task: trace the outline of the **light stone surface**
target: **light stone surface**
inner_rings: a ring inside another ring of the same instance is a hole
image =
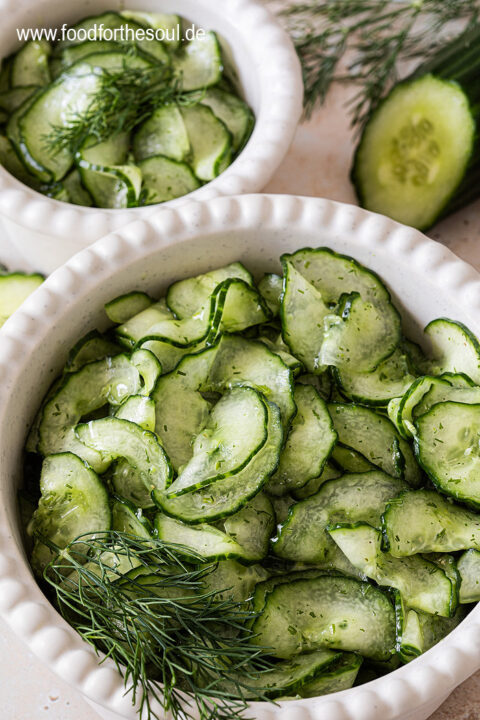
[[[355,197],[348,177],[354,143],[345,106],[348,95],[344,88],[336,87],[329,95],[327,104],[308,122],[299,127],[292,148],[275,176],[265,190],[274,193],[285,193],[325,197],[344,202],[355,202]],[[87,705],[77,692],[61,681],[50,671],[42,666],[0,619],[0,681],[2,708],[0,715],[3,720],[99,720],[99,716]],[[480,201],[437,226],[429,233],[431,237],[444,243],[454,252],[480,270],[480,245],[477,240],[480,235]],[[456,690],[430,720],[478,720],[480,716],[480,671]],[[18,264],[11,250],[0,237],[0,260],[12,268]]]

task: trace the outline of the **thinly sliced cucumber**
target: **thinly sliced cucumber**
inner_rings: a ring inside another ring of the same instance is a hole
[[[319,357],[324,335],[324,319],[330,312],[319,291],[289,262],[284,262],[284,290],[280,312],[282,323],[282,334],[285,342],[295,356],[301,359],[308,371],[314,373],[321,373],[326,368],[320,361]]]
[[[130,534],[137,538],[142,538],[147,540],[152,537],[153,529],[148,519],[142,515],[142,511],[136,508],[123,498],[116,498],[112,505],[112,529],[118,532]]]
[[[480,417],[480,404],[467,405],[463,403],[450,401],[435,405],[426,413],[417,419],[416,424],[415,449],[416,457],[435,485],[443,492],[457,499],[467,502],[475,507],[480,507],[480,464],[479,449]]]
[[[15,55],[12,60],[10,71],[10,84],[12,88],[31,85],[36,86],[43,86],[50,82],[50,75],[48,61],[49,56],[51,52],[51,46],[47,41],[43,40],[38,41],[32,40],[24,45]]]
[[[154,156],[161,155],[179,162],[184,160],[190,151],[190,144],[186,128],[180,111],[175,104],[160,106],[152,114],[137,130],[133,140],[133,149],[135,160],[138,162]]]
[[[433,358],[431,362],[436,374],[449,372],[466,374],[474,383],[480,384],[480,345],[477,339],[467,327],[458,321],[451,320],[446,318],[438,318],[427,325],[424,331],[430,343]]]
[[[38,85],[29,85],[15,88],[4,92],[0,93],[0,109],[4,110],[8,115],[16,110],[27,100],[32,97],[33,93],[38,89]]]
[[[262,448],[252,459],[243,470],[228,478],[216,482],[198,491],[189,493],[169,500],[165,494],[154,493],[153,497],[156,503],[168,514],[189,523],[195,523],[215,520],[230,515],[243,507],[247,500],[256,495],[267,479],[276,468],[283,440],[283,434],[280,414],[278,408],[273,403],[268,403],[268,435],[266,443]]]
[[[390,553],[396,557],[404,557],[418,553],[447,552],[472,548],[480,550],[480,519],[478,515],[449,501],[433,490],[419,490],[402,494],[388,503],[382,521],[384,534],[388,541]]]
[[[134,351],[130,358],[131,363],[137,368],[143,382],[141,393],[142,395],[149,396],[155,387],[156,383],[162,372],[161,364],[153,353],[145,349],[141,348]]]
[[[218,285],[223,281],[232,278],[237,278],[253,286],[253,279],[250,272],[238,261],[225,266],[199,275],[175,282],[168,288],[166,299],[168,308],[180,319],[190,317],[203,307]]]
[[[269,652],[275,657],[287,659],[302,652],[325,648],[352,651],[373,659],[386,660],[392,654],[395,643],[395,621],[393,607],[386,595],[379,589],[351,578],[323,576],[316,579],[295,581],[277,586],[268,595],[263,613],[257,618],[252,627],[255,643],[273,649]]]
[[[283,278],[277,274],[271,273],[266,273],[258,283],[257,286],[260,293],[265,300],[273,315],[277,315],[280,309],[283,291]]]
[[[29,172],[17,153],[12,143],[7,137],[0,135],[0,163],[7,171],[21,182],[34,189],[40,190],[41,186],[40,180]]]
[[[100,53],[117,53],[122,51],[121,44],[113,41],[99,40],[96,41],[88,40],[87,41],[74,45],[68,47],[63,50],[60,61],[62,70],[68,68],[77,62],[93,54],[97,55]]]
[[[406,355],[398,347],[387,359],[380,363],[374,371],[369,373],[358,372],[355,366],[351,369],[335,367],[333,370],[335,379],[341,390],[350,400],[371,406],[385,407],[391,399],[401,397],[411,385],[415,379],[410,370]]]
[[[276,522],[277,525],[282,525],[287,520],[291,507],[295,504],[296,500],[290,495],[276,496],[270,494],[270,498],[274,509]]]
[[[336,468],[334,465],[327,461],[325,466],[321,475],[308,481],[304,486],[293,491],[294,499],[301,500],[316,494],[323,484],[329,480],[339,478],[342,474],[342,470]]]
[[[217,352],[207,380],[207,388],[215,392],[223,392],[227,389],[240,385],[249,385],[264,394],[268,401],[273,402],[280,408],[283,423],[286,428],[296,411],[293,395],[292,378],[291,372],[278,356],[273,353],[261,343],[235,336],[228,336],[224,335],[220,340]]]
[[[230,162],[232,142],[230,134],[226,127],[213,113],[208,107],[201,105],[184,106],[181,110],[191,148],[191,166],[195,174],[200,180],[209,181],[217,177]]]
[[[164,300],[150,304],[130,317],[114,330],[115,334],[122,343],[132,348],[140,342],[144,337],[148,336],[150,329],[157,324],[164,322],[166,320],[173,321],[174,317],[167,307]],[[128,294],[126,297],[128,302]]]
[[[400,434],[405,438],[413,437],[416,433],[413,417],[413,413],[415,408],[434,385],[440,385],[446,388],[450,386],[448,380],[427,375],[419,378],[413,382],[402,397],[391,400],[388,406],[388,415]]]
[[[304,370],[303,364],[298,359],[291,355],[288,348],[283,341],[281,334],[273,341],[268,338],[269,337],[259,336],[256,339],[266,345],[274,354],[278,355],[285,364],[292,372],[293,375],[297,375]]]
[[[120,296],[112,300],[105,304],[105,311],[109,319],[113,322],[119,324],[123,324],[152,305],[154,301],[150,296],[143,292],[138,291],[134,291]]]
[[[339,524],[328,529],[330,535],[352,564],[381,586],[393,587],[399,590],[405,602],[413,609],[449,618],[453,614],[456,604],[456,589],[441,568],[417,555],[405,558],[396,558],[381,549],[382,539],[381,532],[365,523]]]
[[[109,356],[112,357],[120,353],[121,349],[114,343],[102,335],[98,331],[94,330],[88,333],[76,343],[74,347],[70,350],[64,372],[69,373],[76,372],[82,368],[86,364]]]
[[[276,472],[267,483],[266,487],[267,491],[275,495],[282,495],[296,489],[300,488],[310,480],[320,475],[336,441],[337,434],[333,427],[332,422],[325,403],[311,385],[296,385],[294,392],[294,400],[297,407],[297,413],[294,418],[284,447],[280,456],[279,465]]]
[[[147,205],[165,202],[190,193],[200,187],[200,183],[193,173],[189,165],[161,155],[157,155],[138,162],[138,166],[142,175],[143,204]]]
[[[458,387],[433,384],[429,391],[423,397],[418,404],[414,407],[413,414],[415,421],[421,416],[428,412],[434,405],[448,401],[466,404],[480,404],[480,387],[476,386]]]
[[[375,527],[380,527],[381,517],[387,502],[406,489],[406,484],[401,480],[390,476],[380,471],[372,471],[359,474],[347,474],[337,479],[330,480],[324,483],[318,492],[293,506],[286,522],[272,541],[273,549],[277,556],[299,562],[314,563],[327,561],[334,545],[326,532],[327,526],[343,522],[365,522]]]
[[[394,314],[386,315],[383,311],[383,305],[377,305],[364,300],[356,291],[341,298],[336,315],[328,315],[325,319],[323,340],[319,356],[319,362],[323,365],[328,365],[348,370],[352,368],[361,373],[373,372],[382,362],[392,354],[400,339],[400,318]]]
[[[108,402],[114,406],[118,406],[130,395],[138,394],[140,387],[140,377],[137,369],[133,366],[125,355],[119,355],[112,358],[108,357],[86,365],[77,372],[69,374],[44,407],[39,430],[39,450],[44,456],[68,450],[75,453],[91,465],[97,472],[102,472],[108,465],[97,451],[90,449],[75,437],[75,428],[82,418],[99,409]]]
[[[251,557],[263,558],[267,555],[270,537],[275,525],[275,517],[272,503],[266,494],[260,492],[246,503],[241,509],[222,520],[219,524],[229,536],[245,549]]]
[[[414,487],[418,487],[421,483],[421,474],[412,451],[407,442],[400,437],[392,423],[385,417],[368,408],[352,404],[331,403],[328,407],[340,442],[359,452],[375,465],[379,467],[385,472],[395,477],[404,477],[408,483]]]
[[[475,121],[467,96],[458,83],[428,75],[399,83],[374,112],[366,126],[355,157],[352,176],[361,204],[368,209],[385,214],[405,224],[424,230],[437,220],[463,177],[472,152],[475,135]]]
[[[341,659],[323,672],[316,678],[304,684],[299,692],[302,698],[312,698],[348,689],[353,686],[362,663],[363,659],[357,655],[352,653],[342,653]]]
[[[121,13],[122,16],[128,19],[164,32],[164,34],[158,39],[170,49],[176,49],[181,41],[182,22],[180,15],[151,12],[146,12],[123,10]]]
[[[107,167],[93,165],[82,159],[78,159],[78,165],[82,181],[94,200],[97,207],[117,209],[137,206],[140,195],[142,182],[142,172],[138,167],[131,165],[122,165]]]
[[[142,486],[149,495],[154,489],[162,491],[170,484],[173,474],[169,460],[154,434],[141,428],[136,423],[114,417],[108,417],[77,425],[75,432],[78,439],[88,447],[100,453],[104,461],[109,464],[114,460],[122,458],[136,471],[129,478],[134,481],[139,493]]]
[[[375,469],[375,466],[371,463],[360,453],[340,443],[337,443],[332,450],[331,459],[332,463],[336,466],[338,466],[341,471],[358,473],[370,471]]]
[[[78,457],[70,452],[51,455],[44,460],[40,481],[41,496],[38,507],[33,516],[33,529],[36,539],[32,557],[32,565],[37,573],[41,575],[48,562],[57,554],[42,542],[42,537],[53,543],[61,550],[70,542],[80,535],[91,533],[94,538],[96,533],[109,530],[111,525],[111,514],[106,490],[95,472]]]
[[[470,549],[463,553],[458,560],[457,567],[460,578],[459,601],[461,604],[476,602],[480,601],[480,552],[474,549]]]
[[[87,139],[83,144],[78,154],[78,158],[86,163],[86,165],[99,168],[124,164],[127,158],[129,143],[129,135],[126,131],[115,135],[99,143],[96,138],[92,136]]]
[[[235,153],[240,151],[245,145],[252,131],[255,121],[254,116],[247,104],[238,97],[217,87],[211,87],[205,93],[202,98],[201,103],[210,107],[214,114],[218,118],[226,125],[232,136],[232,148]]]
[[[194,441],[192,458],[182,470],[176,480],[168,488],[167,495],[170,499],[197,489],[235,474],[244,468],[266,443],[267,437],[267,406],[259,393],[251,387],[235,387],[224,395],[213,409],[205,427]]]
[[[132,395],[118,408],[115,414],[116,418],[129,421],[138,425],[143,429],[153,433],[155,429],[155,401],[148,397],[143,395]]]
[[[93,206],[93,200],[89,192],[85,188],[82,183],[79,171],[75,168],[61,181],[68,195],[68,202],[79,205],[89,207]]]
[[[230,598],[237,602],[244,602],[252,597],[256,584],[263,581],[268,577],[268,572],[260,565],[253,565],[245,566],[232,559],[227,560],[220,560],[214,570],[205,575],[202,580],[202,584],[207,592],[217,592],[216,598],[219,600]]]
[[[26,298],[40,286],[44,282],[44,277],[39,274],[33,274],[29,275],[20,272],[0,275],[0,326],[19,308]]]
[[[223,67],[220,46],[215,32],[210,32],[193,40],[180,50],[173,60],[174,72],[179,81],[182,91],[200,90],[215,84],[221,79]]]

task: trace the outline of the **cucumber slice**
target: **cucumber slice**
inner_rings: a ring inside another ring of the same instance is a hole
[[[364,659],[352,653],[342,653],[342,657],[330,668],[328,668],[317,677],[303,685],[299,692],[302,698],[311,698],[342,691],[348,689],[353,686],[360,668]]]
[[[215,520],[230,515],[243,507],[248,500],[256,495],[276,467],[283,440],[283,434],[280,414],[277,406],[268,402],[268,410],[267,441],[260,451],[256,454],[243,470],[223,480],[218,481],[198,491],[189,493],[169,500],[165,493],[154,493],[153,498],[166,514],[176,517],[188,523],[195,523]]]
[[[153,529],[148,519],[142,515],[142,511],[136,508],[123,498],[118,498],[113,502],[112,509],[112,529],[118,532],[130,534],[137,538],[148,540],[152,537]]]
[[[225,124],[232,136],[232,148],[235,153],[239,152],[245,145],[253,129],[255,121],[253,113],[246,103],[236,96],[217,87],[207,89],[202,98],[201,103],[208,106],[219,119]]]
[[[446,388],[450,386],[448,380],[431,376],[422,376],[413,382],[402,398],[395,399],[391,400],[388,406],[388,415],[402,437],[407,438],[413,437],[416,433],[416,429],[414,424],[413,415],[415,408],[434,385],[438,385]]]
[[[170,484],[173,474],[169,460],[154,434],[143,429],[133,422],[113,417],[108,417],[78,425],[75,430],[76,437],[88,447],[100,453],[104,462],[109,464],[114,460],[121,458],[127,461],[134,470],[133,476],[139,492],[144,488],[149,494],[155,489],[162,491]]]
[[[332,450],[331,460],[334,465],[338,466],[341,471],[358,473],[371,471],[375,469],[375,466],[371,463],[360,453],[338,442]]]
[[[296,385],[294,392],[294,400],[297,407],[297,413],[294,418],[284,447],[280,456],[278,469],[267,483],[266,490],[275,495],[282,495],[296,489],[300,488],[310,480],[320,475],[336,441],[337,436],[325,403],[311,385]]]
[[[463,553],[458,560],[457,567],[460,578],[459,601],[461,604],[476,602],[480,601],[480,552],[474,549],[470,549]]]
[[[181,112],[188,136],[191,148],[191,167],[195,174],[200,180],[209,181],[216,177],[230,164],[232,143],[231,136],[225,125],[218,119],[208,107],[198,104],[181,108]]]
[[[415,438],[415,451],[418,461],[438,488],[443,492],[457,499],[467,502],[475,507],[480,507],[480,459],[478,455],[478,437],[480,429],[480,404],[467,405],[463,403],[450,401],[435,405],[425,414],[418,418],[416,422],[417,434]]]
[[[66,47],[61,54],[61,65],[62,71],[77,62],[93,54],[97,55],[100,53],[117,53],[122,51],[122,45],[113,41],[98,40],[96,41],[88,40],[78,44]]]
[[[389,544],[389,552],[396,557],[404,557],[418,553],[447,552],[474,548],[480,550],[480,519],[478,515],[454,504],[434,491],[428,490],[420,490],[405,493],[388,503],[383,518],[383,530]]]
[[[68,357],[64,372],[69,373],[76,372],[88,363],[105,358],[105,357],[118,355],[121,351],[119,347],[103,336],[97,330],[93,330],[80,339],[70,351]]]
[[[480,345],[477,339],[469,329],[460,322],[444,318],[438,318],[427,325],[424,331],[430,342],[432,351],[433,360],[431,361],[435,374],[449,372],[466,374],[475,384],[480,385]]]
[[[282,525],[287,519],[289,514],[290,508],[294,505],[296,501],[293,497],[289,495],[277,496],[271,495],[270,497],[274,510],[276,522],[277,525]]]
[[[407,357],[398,347],[387,359],[380,363],[374,371],[369,373],[363,373],[347,368],[333,367],[334,377],[342,393],[352,401],[371,406],[385,407],[391,399],[403,396],[416,378],[411,374]]]
[[[292,377],[291,372],[278,356],[273,353],[261,343],[235,336],[224,335],[220,340],[217,352],[208,377],[206,389],[216,392],[223,392],[227,389],[240,385],[248,385],[263,393],[268,401],[275,403],[280,410],[284,427],[287,427],[296,410],[293,396]]]
[[[269,540],[275,525],[275,516],[272,504],[268,496],[261,492],[246,503],[240,510],[230,515],[220,522],[225,532],[248,552],[249,556],[255,556],[261,559],[268,554]]]
[[[243,280],[248,285],[253,285],[253,279],[250,272],[239,262],[235,262],[228,265],[197,276],[178,281],[169,286],[166,297],[167,306],[175,316],[181,319],[192,316],[203,307],[218,285],[223,281],[232,278]]]
[[[284,264],[284,291],[280,311],[283,340],[294,355],[301,360],[310,373],[322,373],[326,367],[320,362],[319,356],[324,336],[324,319],[330,312],[319,291],[290,263],[287,260]]]
[[[279,585],[268,594],[264,612],[253,622],[252,631],[256,644],[271,648],[270,653],[275,657],[288,659],[303,652],[316,650],[323,647],[356,652],[372,659],[387,660],[393,652],[395,641],[395,620],[393,607],[387,597],[381,590],[352,578],[324,576],[314,579],[296,581]]]
[[[154,303],[154,300],[144,292],[134,291],[120,296],[106,303],[104,307],[108,318],[113,322],[119,324],[123,324],[149,307]]]
[[[44,282],[44,277],[39,274],[26,274],[19,272],[0,275],[0,326],[19,308],[26,298],[40,286]]]
[[[437,220],[461,181],[473,150],[475,135],[475,121],[467,96],[457,83],[429,75],[399,83],[372,115],[365,128],[354,159],[352,178],[361,204],[368,209],[385,214],[403,223],[421,229],[427,228]]]
[[[413,410],[413,416],[415,420],[429,411],[434,405],[448,401],[467,404],[476,404],[480,403],[480,387],[453,387],[437,384],[433,384],[429,391],[423,397]]]
[[[138,167],[142,175],[143,204],[148,205],[165,202],[190,193],[200,187],[200,183],[193,173],[188,164],[157,155],[138,162]]]
[[[124,10],[120,13],[125,18],[158,30],[164,31],[164,33],[159,39],[167,48],[173,50],[177,48],[181,41],[182,22],[179,15],[153,12],[146,12]]]
[[[278,315],[281,306],[283,290],[283,278],[277,274],[271,273],[266,273],[257,284],[258,289],[274,316]]]
[[[129,421],[138,425],[143,429],[153,433],[155,429],[155,402],[150,398],[143,395],[132,395],[118,408],[115,414],[116,418]]]
[[[161,365],[155,355],[148,350],[140,348],[132,353],[130,360],[131,362],[138,370],[143,382],[142,390],[140,394],[147,396],[151,394],[162,371]]]
[[[62,183],[68,195],[68,202],[78,205],[89,207],[93,206],[93,200],[90,194],[84,187],[82,183],[80,174],[78,170],[74,169],[63,179]]]
[[[40,480],[41,496],[38,507],[33,516],[33,531],[36,538],[32,556],[32,565],[37,575],[42,575],[44,568],[57,555],[42,542],[41,538],[45,538],[56,545],[60,551],[78,536],[88,533],[94,538],[96,533],[109,530],[111,525],[111,514],[106,490],[95,472],[78,457],[69,452],[52,455],[44,460]]]
[[[405,440],[400,437],[392,423],[385,417],[368,408],[352,404],[331,403],[328,407],[339,441],[343,444],[362,454],[369,461],[387,473],[395,477],[404,477],[407,482],[414,487],[418,487],[421,483],[422,477],[411,448]]]
[[[316,494],[323,484],[329,480],[339,478],[342,474],[342,470],[336,468],[334,465],[327,461],[325,466],[321,475],[308,481],[305,485],[298,489],[294,490],[292,494],[296,500],[301,500]]]
[[[399,317],[392,313],[386,316],[383,310],[383,306],[364,301],[356,291],[341,298],[336,315],[329,315],[325,317],[323,339],[319,355],[319,362],[323,365],[329,365],[348,370],[352,368],[361,373],[373,372],[382,362],[392,354],[399,341],[401,329]]]
[[[108,464],[97,451],[89,448],[76,438],[75,428],[83,417],[103,407],[107,402],[114,406],[118,406],[130,395],[138,394],[140,387],[140,377],[137,370],[123,354],[112,358],[108,357],[88,364],[77,372],[68,375],[55,393],[45,405],[39,429],[38,451],[45,456],[67,450],[74,452],[81,458],[90,464],[95,471],[102,472]]]
[[[8,115],[16,110],[38,90],[38,85],[30,85],[28,86],[17,87],[0,93],[0,108],[5,111]]]
[[[229,598],[237,602],[244,602],[250,599],[257,583],[264,581],[268,576],[268,572],[260,565],[252,565],[246,566],[241,564],[235,560],[231,559],[227,560],[220,560],[214,570],[205,575],[201,582],[206,592],[216,592],[216,599],[221,601]]]
[[[45,40],[27,42],[14,56],[11,63],[10,74],[10,85],[12,88],[31,85],[32,86],[42,86],[47,84],[51,81],[48,62],[51,51],[51,45]]]
[[[173,59],[173,66],[175,75],[178,79],[180,87],[183,91],[199,90],[215,84],[221,79],[223,66],[220,46],[215,32],[210,32],[196,38],[181,49]]]
[[[167,495],[170,499],[197,489],[232,475],[243,469],[265,444],[267,439],[267,407],[261,396],[256,390],[246,387],[236,387],[225,394],[212,410],[206,426],[194,441],[192,458],[183,469],[177,478],[168,489]]]
[[[9,173],[22,182],[33,189],[40,190],[41,186],[39,179],[27,171],[26,167],[19,157],[10,140],[6,137],[0,135],[0,163]]]
[[[152,303],[144,309],[137,312],[126,320],[118,327],[114,329],[114,333],[122,343],[132,348],[139,343],[145,337],[147,337],[152,327],[166,320],[173,321],[174,317],[170,312],[167,307],[164,300]],[[128,296],[120,296],[127,298],[127,307],[129,307]],[[116,299],[111,302],[115,303]]]
[[[315,564],[327,561],[335,545],[326,532],[327,526],[343,522],[365,522],[375,527],[380,527],[382,514],[387,502],[406,489],[406,484],[401,480],[390,476],[380,471],[372,471],[359,474],[347,474],[337,479],[333,479],[324,483],[318,492],[293,506],[286,522],[272,541],[273,550],[277,556],[290,560]]]
[[[297,375],[304,370],[303,364],[288,352],[288,348],[283,341],[281,334],[272,342],[268,337],[258,336],[256,339],[266,345],[272,352],[278,356],[291,371],[293,375]]]
[[[381,552],[382,536],[380,531],[364,523],[353,524],[340,524],[328,529],[329,534],[352,564],[379,585],[397,588],[408,606],[416,610],[449,618],[454,612],[456,605],[456,589],[441,568],[417,555],[405,558],[395,558],[387,552]]]
[[[179,109],[175,104],[160,106],[152,114],[137,130],[133,140],[133,150],[136,162],[155,156],[160,155],[179,162],[183,161],[190,151],[190,145],[185,124]]]

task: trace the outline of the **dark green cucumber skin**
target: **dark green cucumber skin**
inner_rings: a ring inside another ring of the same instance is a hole
[[[471,156],[463,177],[431,224],[421,230],[427,230],[437,222],[459,210],[480,197],[480,23],[466,31],[445,46],[440,51],[423,63],[408,77],[395,85],[393,89],[429,74],[441,79],[456,82],[461,88],[469,100],[471,114],[476,126],[476,137]],[[359,204],[365,208],[366,200],[356,171],[358,154],[362,141],[361,136],[354,154],[350,176]],[[372,112],[365,122],[363,130],[370,119],[390,96],[390,92]]]

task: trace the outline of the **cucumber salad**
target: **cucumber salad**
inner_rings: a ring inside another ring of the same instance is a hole
[[[0,164],[23,183],[52,198],[80,205],[104,208],[125,208],[164,202],[189,193],[215,178],[229,166],[247,142],[254,125],[254,114],[239,96],[225,69],[219,40],[214,32],[188,33],[189,23],[174,15],[126,11],[108,12],[84,19],[74,26],[64,39],[51,43],[44,40],[27,42],[14,54],[3,60],[0,76]],[[163,31],[164,42],[152,36],[154,31]]]
[[[380,278],[355,260],[323,247],[282,255],[282,276],[270,272],[256,282],[240,261],[172,284],[160,300],[137,290],[111,300],[104,308],[112,326],[106,333],[90,332],[71,349],[65,368],[46,395],[28,436],[25,489],[22,504],[31,546],[31,564],[39,579],[47,582],[60,556],[63,563],[56,590],[67,587],[80,608],[89,598],[79,579],[96,580],[95,560],[101,547],[102,581],[110,586],[101,604],[108,609],[117,589],[134,582],[128,598],[154,591],[157,602],[179,597],[155,584],[161,570],[145,560],[154,542],[170,543],[194,570],[209,564],[196,589],[236,602],[248,615],[232,634],[260,648],[269,668],[249,678],[243,698],[311,697],[342,690],[390,671],[424,653],[457,626],[480,596],[480,344],[462,323],[441,317],[429,323],[424,332],[428,354],[404,336],[400,315]],[[114,537],[131,537],[137,550],[121,555]],[[191,659],[187,675],[201,687],[202,674]],[[71,548],[81,535],[85,553],[75,561]],[[235,696],[235,682],[222,686],[223,697]],[[236,660],[216,658],[221,669]],[[105,532],[114,539],[105,548]],[[220,642],[233,642],[231,633]]]

